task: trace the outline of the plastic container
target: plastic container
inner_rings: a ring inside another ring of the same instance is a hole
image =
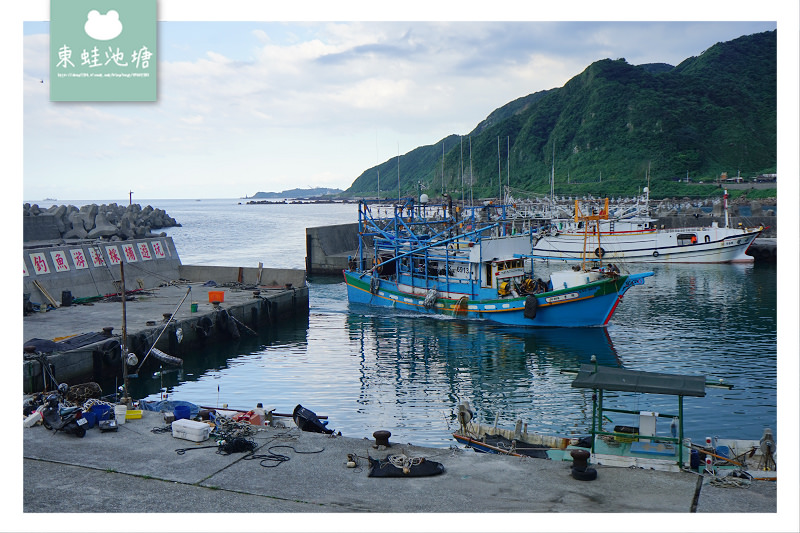
[[[220,303],[224,302],[224,291],[209,291],[208,294],[208,298],[210,303],[214,303],[215,302]]]
[[[24,419],[24,427],[31,427],[38,422],[42,420],[41,412],[37,410]]]
[[[198,303],[196,302],[192,302],[190,308],[191,306],[191,312],[194,313],[198,311]]]
[[[96,422],[104,420],[109,420],[111,415],[111,408],[109,405],[102,404],[98,404],[91,406],[90,411],[96,414]]]
[[[86,429],[90,429],[92,428],[96,425],[97,421],[97,417],[96,413],[95,413],[90,410],[91,411],[86,411],[82,413],[82,417],[87,420],[88,425]]]
[[[176,438],[197,442],[201,442],[209,438],[211,426],[203,422],[181,419],[183,420],[177,420],[172,423],[172,435]]]
[[[126,420],[139,419],[143,418],[142,417],[142,410],[128,410],[125,416]]]
[[[127,405],[115,405],[114,408],[115,420],[117,421],[117,425],[122,425],[125,423],[127,411]]]
[[[176,405],[173,412],[176,421],[183,419],[190,419],[191,415],[191,410],[189,406],[181,405]]]

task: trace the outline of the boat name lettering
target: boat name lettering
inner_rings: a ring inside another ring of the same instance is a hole
[[[549,303],[555,303],[569,300],[577,298],[579,294],[575,292],[544,298]]]

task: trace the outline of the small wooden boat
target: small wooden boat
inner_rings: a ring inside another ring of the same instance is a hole
[[[754,479],[777,479],[775,440],[770,429],[766,429],[760,440],[728,439],[711,439],[703,445],[696,444],[684,437],[682,416],[684,396],[705,396],[706,377],[644,372],[592,364],[583,364],[572,384],[573,387],[594,389],[592,425],[589,436],[552,436],[529,433],[527,426],[518,421],[514,430],[482,425],[472,421],[472,412],[465,402],[459,405],[458,417],[461,428],[452,435],[459,442],[476,451],[516,456],[545,457],[552,460],[572,461],[571,451],[581,448],[590,450],[591,462],[597,465],[640,468],[667,471],[689,470],[702,473],[707,471],[722,476],[733,473]],[[612,408],[603,405],[603,391],[615,391],[673,395],[678,397],[678,414],[653,413]],[[638,422],[637,426],[614,426],[613,431],[607,431],[603,424],[605,411],[633,415]],[[657,418],[669,418],[669,435],[657,432]]]

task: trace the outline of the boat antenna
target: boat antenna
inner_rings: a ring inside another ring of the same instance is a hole
[[[471,144],[471,135],[469,138],[469,144],[470,166],[470,205],[472,206],[474,202],[473,193],[473,186],[474,182],[473,171],[472,159]]]
[[[444,169],[445,151],[445,147],[444,140],[443,138],[442,149],[442,154],[443,152],[442,159],[442,193],[443,195],[445,191],[444,184]]]
[[[554,171],[555,149],[555,141],[553,140],[552,152],[551,163],[551,202],[555,202],[554,190],[555,188],[554,184],[555,182]]]
[[[500,139],[498,135],[497,139],[498,157],[498,199],[502,204],[502,191],[501,170],[501,164],[500,143]]]
[[[461,167],[461,199],[462,205],[463,207],[464,199],[464,180],[463,157],[463,136],[460,137],[461,145],[460,165]]]
[[[399,141],[398,143],[397,166],[398,182],[398,204],[400,204],[401,197],[400,180],[400,176],[399,155]]]
[[[377,128],[376,130],[376,157],[377,179],[377,192],[378,202],[380,202],[380,173],[379,162],[378,139]]]

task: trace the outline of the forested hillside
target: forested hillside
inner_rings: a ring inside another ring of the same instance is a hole
[[[534,93],[513,101],[492,112],[466,136],[452,135],[399,156],[399,172],[403,194],[414,193],[421,181],[430,197],[440,195],[443,187],[455,197],[470,187],[469,148],[471,144],[473,194],[477,197],[493,197],[498,195],[498,143],[502,183],[508,182],[517,193],[549,193],[551,168],[555,167],[555,190],[560,195],[580,194],[613,195],[638,193],[645,184],[649,166],[654,196],[702,196],[719,194],[719,187],[711,183],[723,173],[748,177],[777,171],[777,34],[773,31],[743,37],[714,46],[674,67],[665,64],[631,65],[623,59],[605,59],[592,64],[560,88]],[[397,196],[398,160],[394,158],[363,172],[344,194],[350,196],[376,196],[379,171],[382,196]],[[688,176],[693,184],[676,182]],[[446,153],[442,172],[442,144]]]

